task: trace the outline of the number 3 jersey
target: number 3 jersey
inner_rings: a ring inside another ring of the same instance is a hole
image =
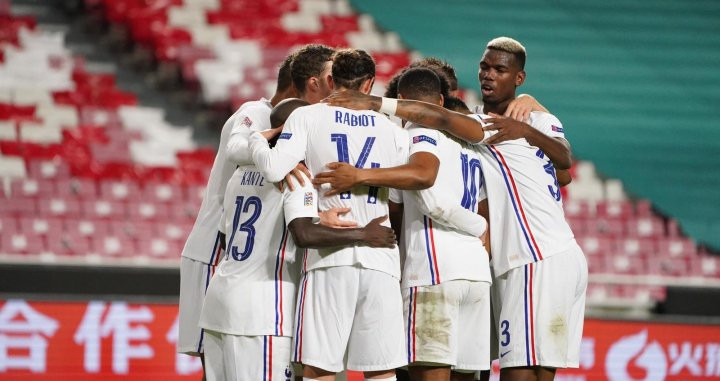
[[[481,160],[489,206],[492,262],[495,276],[499,276],[513,268],[537,261],[568,250],[576,244],[573,233],[565,219],[559,187],[551,161],[540,149],[531,145],[523,138],[492,145],[478,144]],[[532,112],[528,124],[551,137],[564,137],[563,128],[558,119],[551,114],[539,112]],[[474,115],[481,121],[490,116],[484,115]]]
[[[268,182],[254,166],[241,166],[235,171],[228,184],[224,202],[225,218],[220,229],[226,234],[226,257],[219,265],[209,284],[204,301],[199,324],[202,328],[233,335],[263,335],[292,336],[292,325],[297,283],[299,279],[299,264],[295,260],[296,248],[286,224],[297,218],[310,217],[317,221],[317,195],[309,180],[305,179],[306,185],[291,191],[280,192],[272,183]]]
[[[405,254],[402,283],[402,288],[433,285],[452,280],[491,281],[488,254],[479,238],[442,225],[422,213],[413,194],[417,192],[424,192],[426,196],[437,199],[444,198],[455,206],[459,206],[477,213],[477,203],[486,198],[483,183],[481,165],[476,147],[447,136],[441,132],[410,123],[406,129],[409,135],[409,156],[422,151],[436,156],[439,161],[439,168],[434,186],[422,191],[403,191],[404,231]]]
[[[320,103],[299,108],[290,115],[275,147],[271,151],[263,137],[256,133],[250,137],[250,146],[256,166],[272,181],[278,181],[303,159],[313,175],[329,170],[324,165],[333,162],[345,162],[360,168],[393,167],[404,163],[407,153],[407,134],[383,115],[373,111],[356,111]],[[308,250],[305,270],[336,266],[357,266],[385,272],[400,279],[400,263],[398,248],[373,248],[355,245],[348,247],[316,250]],[[388,215],[388,189],[363,186],[357,186],[351,191],[330,197],[320,197],[319,203],[320,211],[336,207],[346,207],[352,209],[343,219],[354,221],[361,227],[377,217]],[[388,221],[384,221],[383,226],[390,226]]]

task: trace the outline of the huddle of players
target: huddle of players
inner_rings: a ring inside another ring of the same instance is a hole
[[[280,69],[277,94],[269,101],[247,102],[225,125],[215,165],[223,175],[233,170],[220,201],[225,215],[218,219],[227,244],[225,258],[218,266],[221,250],[215,247],[209,260],[191,260],[183,252],[179,352],[201,352],[203,335],[207,377],[212,380],[292,379],[291,362],[303,364],[303,379],[328,380],[345,368],[363,371],[366,379],[395,380],[395,369],[407,365],[413,380],[469,380],[490,367],[491,298],[493,305],[502,380],[552,379],[556,368],[577,367],[588,267],[564,218],[555,166],[570,166],[570,151],[559,120],[546,112],[528,112],[515,101],[515,88],[524,82],[525,49],[516,41],[503,37],[490,41],[481,61],[479,74],[484,106],[473,115],[460,100],[449,95],[450,84],[438,61],[430,60],[405,70],[390,83],[388,94],[398,99],[369,96],[375,77],[375,61],[364,51],[348,49],[335,51],[320,45],[309,45],[289,57]],[[192,328],[192,308],[196,316],[206,287],[202,312]],[[384,114],[398,116],[406,126],[400,128]],[[528,123],[500,116],[508,112]],[[199,321],[200,338],[190,332]],[[401,240],[401,251],[395,245],[396,233]],[[492,268],[486,245],[493,253]],[[285,179],[285,187],[274,186]]]

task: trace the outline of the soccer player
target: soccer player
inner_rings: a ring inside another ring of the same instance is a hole
[[[482,240],[487,224],[484,218],[477,214],[477,202],[485,198],[478,152],[471,146],[441,132],[410,123],[406,128],[409,134],[410,152],[408,164],[393,168],[359,169],[343,164],[349,170],[355,172],[358,184],[390,187],[404,189],[429,189],[402,192],[404,219],[405,258],[402,279],[408,361],[411,378],[419,380],[450,380],[452,371],[454,380],[472,380],[476,371],[490,369],[490,281],[489,258]],[[398,97],[442,105],[441,80],[433,70],[417,67],[406,70],[398,82]],[[452,204],[467,210],[471,218],[468,224],[458,224],[466,228],[475,225],[477,230],[468,234],[440,224],[423,212],[422,199],[429,200],[451,199]],[[332,174],[320,173],[313,179],[316,184],[324,183]]]
[[[297,285],[300,274],[300,261],[295,258],[297,248],[355,245],[390,248],[396,246],[393,230],[380,225],[387,216],[376,217],[363,228],[335,229],[317,223],[317,195],[309,180],[305,179],[306,185],[282,191],[266,181],[253,165],[239,166],[228,183],[225,201],[225,218],[221,227],[227,234],[227,259],[221,262],[209,285],[202,309],[200,324],[205,330],[207,374],[209,380],[284,380],[293,378],[290,363],[293,312]],[[295,99],[280,103],[273,112],[288,114],[282,108],[295,108],[303,104]],[[276,135],[283,126],[265,132],[268,137]]]
[[[296,95],[289,71],[293,57],[289,55],[279,67],[276,93],[269,101],[265,99],[245,103],[228,120],[222,128],[219,148],[209,178],[204,197],[193,228],[182,251],[179,308],[179,336],[176,350],[180,353],[203,357],[203,331],[198,325],[200,310],[207,286],[218,262],[223,255],[224,239],[217,229],[221,219],[224,197],[228,181],[239,163],[250,159],[247,153],[247,137],[245,137],[245,147],[238,150],[236,140],[247,130],[257,129],[262,130],[269,128],[269,116],[271,108],[281,100]]]
[[[494,233],[490,237],[495,278],[493,304],[499,340],[501,380],[553,380],[557,368],[577,367],[582,333],[587,275],[587,263],[564,216],[559,186],[553,170],[554,164],[564,169],[571,163],[569,145],[564,139],[564,129],[556,117],[545,113],[532,113],[528,124],[497,116],[503,113],[515,95],[516,88],[524,82],[525,48],[518,42],[508,38],[499,38],[489,42],[480,63],[479,75],[485,111],[494,113],[495,117],[483,116],[486,132],[477,125],[450,123],[431,105],[410,101],[398,101],[396,110],[394,102],[365,96],[357,93],[328,98],[330,104],[361,108],[382,109],[426,126],[441,129],[470,142],[479,142],[495,131],[500,131],[484,141],[480,149],[482,166],[488,198],[490,223]]]
[[[343,357],[347,354],[347,369],[363,371],[366,378],[395,380],[394,369],[406,364],[404,352],[402,298],[399,285],[400,261],[398,248],[344,247],[308,251],[304,265],[305,270],[297,303],[296,332],[293,343],[294,360],[304,365],[303,374],[306,379],[329,380],[344,368]],[[338,161],[350,162],[359,167],[391,167],[400,164],[407,153],[407,135],[378,112],[349,110],[320,103],[296,110],[289,118],[275,148],[271,150],[263,136],[256,133],[251,136],[250,147],[257,167],[269,182],[278,180],[303,159],[313,174],[318,173],[326,163]],[[355,90],[368,94],[374,81],[375,63],[367,53],[361,50],[345,49],[336,52],[333,59],[331,80],[336,91]],[[321,210],[333,207],[351,207],[349,218],[363,225],[378,216],[388,215],[388,188],[359,187],[336,196],[319,198]]]

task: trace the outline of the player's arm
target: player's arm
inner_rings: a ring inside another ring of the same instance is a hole
[[[488,221],[490,221],[489,216],[489,206],[487,198],[485,198],[478,203],[478,214],[484,217]],[[485,235],[484,240],[484,244],[487,252],[492,260],[491,248],[490,243],[490,225],[488,224]]]
[[[354,245],[362,245],[372,247],[382,247],[391,248],[395,246],[396,242],[396,238],[393,229],[380,225],[389,217],[383,216],[371,220],[364,228],[348,228],[338,229],[314,223],[313,218],[307,217],[296,218],[287,225],[297,246],[303,248],[319,248],[336,247]]]
[[[484,137],[484,132],[479,121],[467,115],[446,109],[441,106],[425,102],[413,100],[397,100],[364,94],[358,91],[345,91],[332,94],[324,100],[327,104],[358,110],[371,110],[383,112],[389,111],[398,117],[429,128],[445,131],[464,140],[474,143],[482,141]],[[397,102],[397,109],[393,110],[381,110],[383,100],[392,103]]]
[[[390,220],[391,226],[395,233],[396,237],[398,241],[402,238],[402,228],[404,207],[403,200],[403,192],[397,189],[390,188],[389,193],[389,200],[388,204],[390,216]]]
[[[438,192],[427,190],[413,192],[418,209],[424,214],[441,224],[470,235],[476,237],[480,238],[484,235],[487,228],[487,220],[482,216],[473,211],[464,208],[456,202]]]
[[[337,162],[330,163],[325,166],[332,171],[317,174],[313,180],[313,184],[320,185],[326,183],[330,184],[331,190],[323,195],[331,196],[351,189],[356,186],[370,186],[387,187],[406,190],[426,189],[434,184],[439,167],[439,161],[435,155],[425,152],[419,152],[410,156],[409,163],[389,168],[372,168],[364,169],[355,167],[347,163]]]
[[[248,149],[248,143],[250,135],[255,131],[264,129],[263,125],[269,127],[269,122],[261,119],[267,116],[259,112],[256,108],[248,107],[229,120],[228,123],[232,123],[231,130],[228,140],[225,146],[226,154],[226,160],[236,166],[252,164],[252,159],[250,151]]]
[[[541,149],[550,159],[557,169],[569,169],[572,164],[572,156],[569,142],[564,137],[556,136],[551,136],[545,132],[526,123],[502,116],[491,114],[492,118],[485,119],[484,122],[488,124],[484,128],[485,131],[497,131],[496,133],[485,140],[483,144],[496,144],[504,141],[525,138],[528,143]]]
[[[555,169],[557,181],[558,180],[559,187],[564,187],[572,182],[572,178],[569,170],[565,169],[565,170]]]
[[[249,141],[249,148],[254,163],[258,169],[263,175],[267,181],[274,183],[281,181],[289,173],[296,167],[299,162],[305,159],[305,154],[307,143],[307,131],[302,124],[301,118],[294,118],[298,114],[294,112],[287,120],[283,129],[274,148],[270,148],[267,137],[260,133],[256,132],[251,135]]]
[[[528,94],[521,94],[511,101],[506,110],[503,116],[509,117],[516,120],[523,121],[527,120],[532,111],[539,111],[549,113],[549,111],[533,97]]]

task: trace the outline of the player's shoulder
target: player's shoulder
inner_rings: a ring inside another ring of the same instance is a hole
[[[242,104],[236,111],[236,113],[244,111],[253,110],[268,110],[268,111],[272,110],[272,105],[269,100],[263,98],[263,99],[251,101],[248,101]]]
[[[530,113],[528,120],[528,124],[533,125],[541,125],[545,124],[556,125],[561,125],[560,120],[554,115],[550,113],[541,111],[534,111]]]

